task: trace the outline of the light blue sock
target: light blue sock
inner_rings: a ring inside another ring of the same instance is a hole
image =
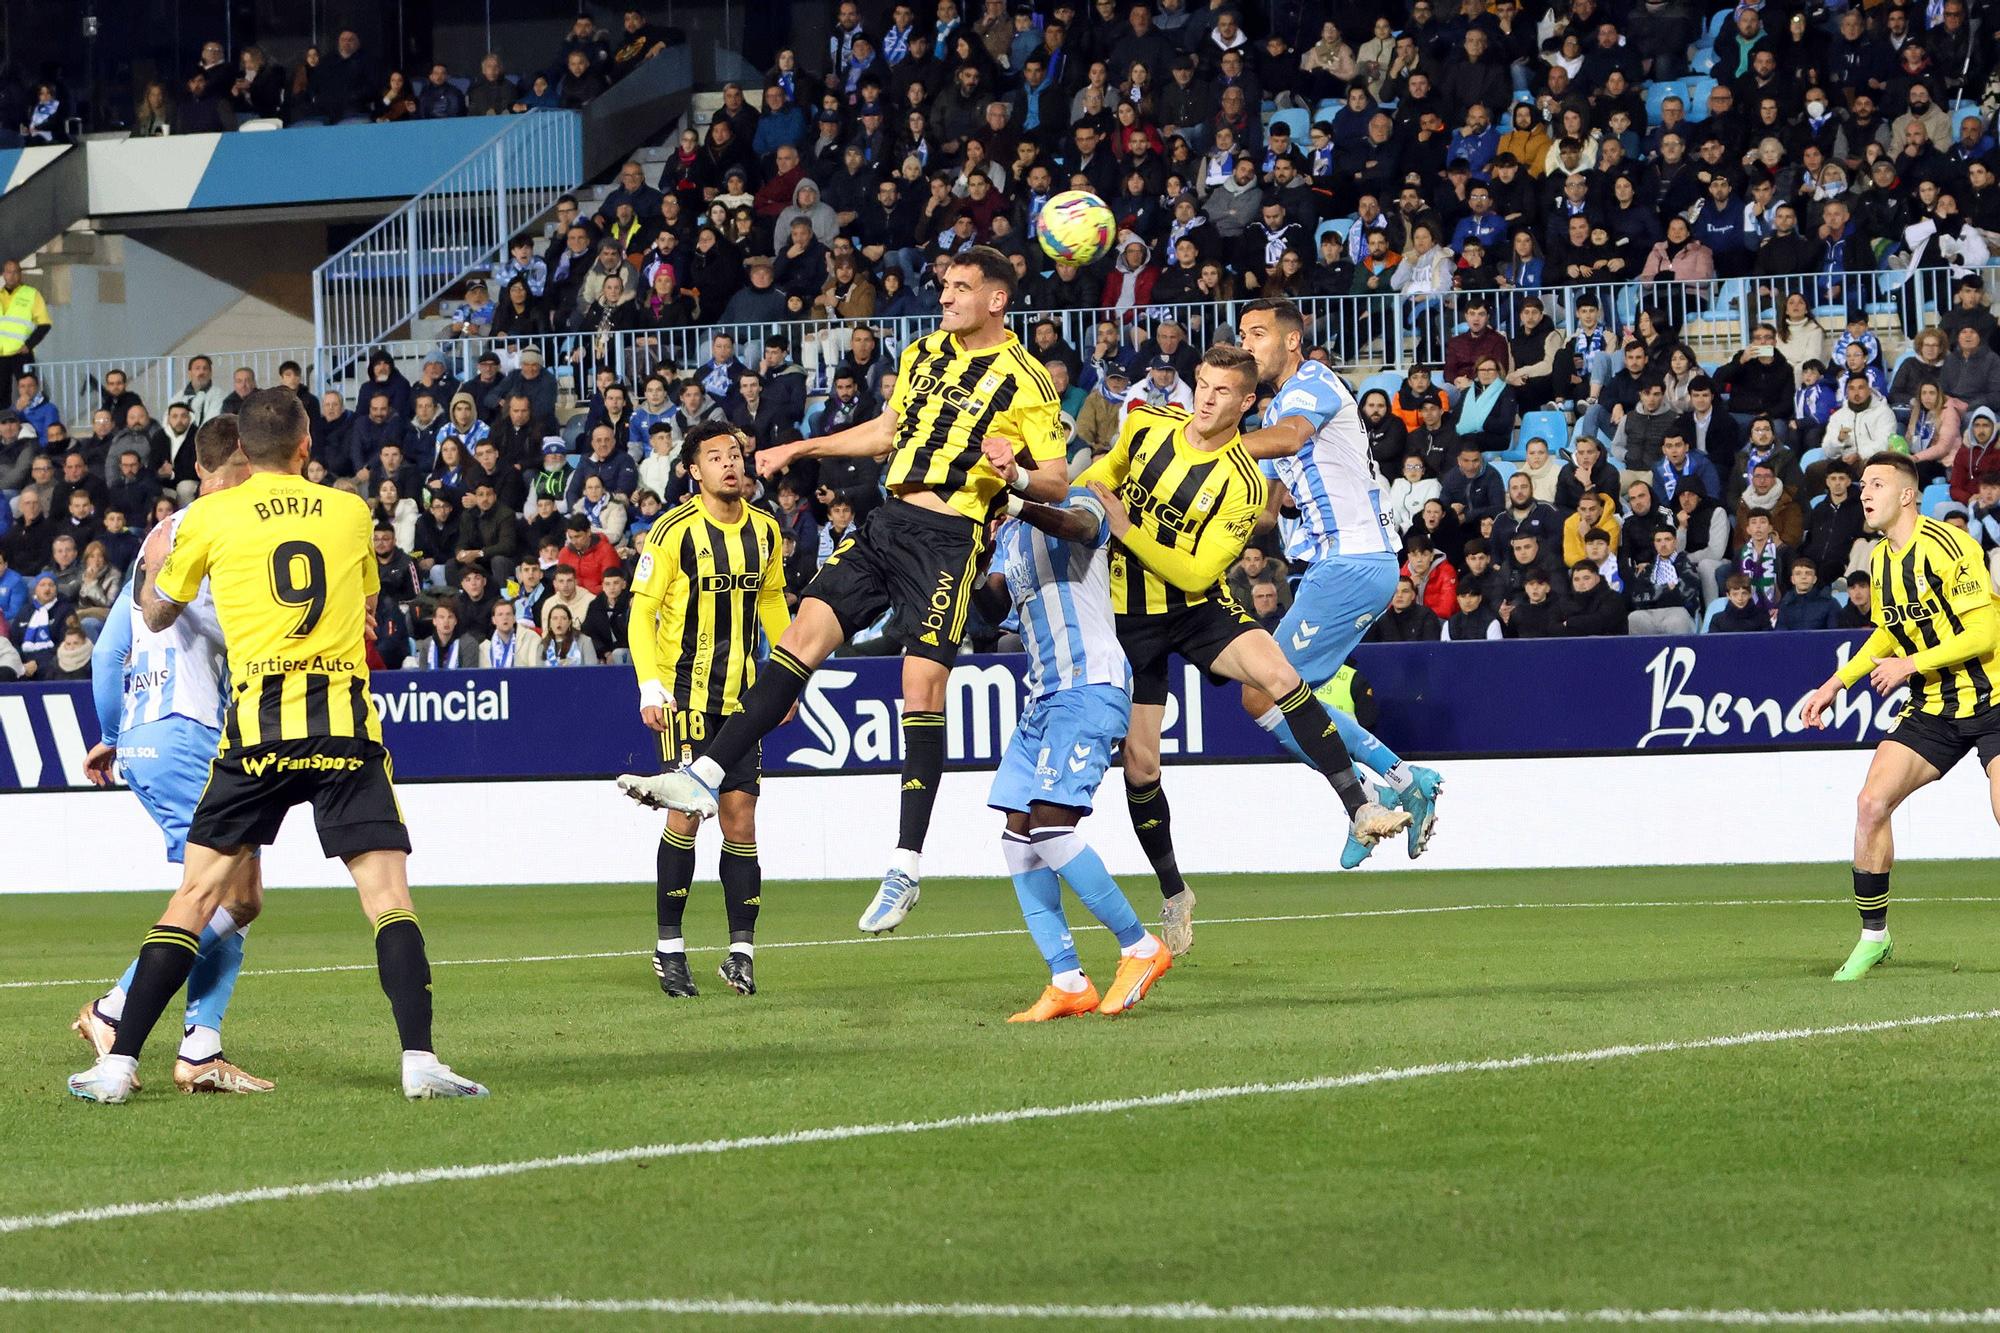
[[[1327,708],[1328,713],[1349,753],[1355,761],[1366,765],[1379,774],[1386,774],[1401,761],[1400,757],[1347,713],[1339,709]],[[1281,712],[1274,706],[1265,717],[1258,720],[1294,759],[1316,768],[1294,739],[1288,723]]]
[[[1146,933],[1135,912],[1096,851],[1071,826],[1037,829],[1032,835],[1036,855],[1045,866],[1053,866],[1097,920],[1113,933],[1122,949],[1140,943]]]
[[[211,925],[201,933],[196,962],[187,982],[186,1024],[220,1030],[242,967],[244,952],[244,938],[241,932],[233,930],[227,938],[218,940]]]
[[[1028,838],[1008,831],[1003,833],[1003,848],[1027,929],[1053,975],[1081,968],[1061,905],[1059,877],[1055,871],[1036,862],[1034,849]]]

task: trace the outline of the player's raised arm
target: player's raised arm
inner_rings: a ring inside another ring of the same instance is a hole
[[[1204,593],[1215,586],[1240,554],[1243,545],[1254,529],[1266,506],[1266,488],[1262,486],[1220,509],[1202,531],[1193,551],[1184,551],[1156,540],[1141,527],[1131,523],[1125,508],[1111,491],[1097,483],[1090,490],[1104,506],[1111,535],[1153,572],[1186,593]]]
[[[165,630],[180,616],[186,604],[195,598],[207,573],[209,538],[195,508],[190,508],[180,524],[178,534],[170,533],[165,524],[157,525],[149,535],[142,551],[140,608],[148,628],[156,633]]]
[[[1318,429],[1318,423],[1306,416],[1284,416],[1271,425],[1245,434],[1243,438],[1244,447],[1252,457],[1259,460],[1294,456],[1304,449]]]
[[[851,457],[884,458],[893,452],[896,419],[892,412],[886,410],[867,421],[829,435],[768,447],[757,452],[755,462],[759,476],[768,479],[799,458]]]
[[[1084,493],[1073,497],[1067,505],[1054,506],[1015,497],[1009,499],[1008,512],[1029,525],[1060,539],[1082,545],[1096,545],[1104,532],[1107,520],[1104,503],[1096,494]]]

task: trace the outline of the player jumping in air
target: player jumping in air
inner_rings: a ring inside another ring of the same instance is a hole
[[[231,695],[216,755],[188,831],[183,882],[141,949],[111,1052],[68,1081],[73,1096],[115,1104],[130,1097],[143,1043],[195,966],[200,932],[221,908],[246,921],[261,903],[261,888],[245,864],[275,837],[292,806],[311,801],[323,851],[346,862],[374,930],[378,969],[403,1047],[401,1087],[408,1098],[483,1096],[487,1089],[450,1071],[433,1053],[430,966],[407,886],[409,838],[393,788],[390,762],[368,686],[365,643],[379,586],[368,507],[356,496],[302,479],[312,442],[303,407],[291,389],[253,391],[237,413],[240,445],[250,473],[239,485],[194,501],[139,603],[148,629],[162,632],[182,615],[207,581],[227,648]]]
[[[785,598],[781,535],[776,519],[743,500],[752,445],[740,431],[719,421],[690,430],[681,449],[681,462],[698,492],[656,519],[633,571],[631,650],[644,723],[659,735],[663,764],[672,767],[704,754],[757,676],[758,629],[776,644],[791,624]],[[762,896],[755,823],[761,753],[756,744],[721,776],[717,802],[723,837],[720,869],[731,943],[718,974],[738,994],[754,994],[754,932]],[[653,967],[664,994],[678,997],[698,995],[688,968],[681,923],[694,873],[698,817],[671,812],[657,855],[657,941]]]
[[[140,559],[111,609],[93,652],[93,692],[102,738],[85,759],[86,774],[99,786],[111,785],[114,760],[132,791],[165,835],[169,862],[182,864],[188,829],[220,737],[225,649],[206,584],[179,619],[157,634],[142,623],[133,600],[146,572]],[[262,1093],[275,1086],[238,1068],[222,1055],[221,1028],[242,965],[248,920],[220,907],[200,932],[195,966],[187,982],[186,1024],[172,1075],[176,1086],[186,1093]],[[235,416],[228,414],[205,423],[195,437],[195,465],[203,496],[238,485],[249,470],[238,448]],[[136,960],[108,993],[84,1005],[72,1027],[101,1057],[111,1051],[137,966]],[[259,899],[259,861],[252,857],[240,868],[247,882],[231,886],[230,900],[245,905]],[[162,556],[187,509],[163,523],[154,538]]]
[[[1347,812],[1351,837],[1367,846],[1406,827],[1412,815],[1374,803],[1354,772],[1336,723],[1270,634],[1232,599],[1223,580],[1266,508],[1269,485],[1246,450],[1237,425],[1255,398],[1258,368],[1245,350],[1218,344],[1205,354],[1196,370],[1194,410],[1133,408],[1113,448],[1079,477],[1105,507],[1115,545],[1110,560],[1111,593],[1120,640],[1134,672],[1132,721],[1123,751],[1128,807],[1137,835],[1161,882],[1163,936],[1177,956],[1192,946],[1194,896],[1180,874],[1172,845],[1169,809],[1160,782],[1159,754],[1170,657],[1177,653],[1209,674],[1258,690],[1292,726],[1299,748],[1333,786]]]
[[[1969,752],[1975,751],[1990,783],[1993,808],[2000,815],[2000,662],[2000,621],[1984,556],[1977,541],[1963,530],[1921,514],[1918,470],[1906,455],[1882,452],[1863,467],[1860,495],[1864,524],[1882,537],[1871,559],[1873,634],[1806,702],[1801,716],[1807,725],[1819,729],[1839,692],[1865,678],[1884,696],[1908,683],[1910,701],[1876,750],[1857,802],[1852,877],[1862,936],[1833,979],[1855,981],[1893,954],[1886,922],[1890,873],[1894,858],[1891,817],[1904,800],[1954,767]]]
[[[1116,1014],[1134,1006],[1172,965],[1172,952],[1144,927],[1096,852],[1077,831],[1131,717],[1131,669],[1119,644],[1110,597],[1107,510],[1090,492],[1077,489],[1066,506],[1055,509],[1010,498],[1008,511],[1019,516],[1002,527],[996,541],[993,580],[1011,596],[1029,662],[1025,681],[1029,702],[996,773],[987,804],[1007,814],[1002,847],[1029,932],[1050,970],[1050,983],[1031,1007],[1012,1016],[1010,1022],[1035,1022],[1091,1012]],[[1121,951],[1114,982],[1103,997],[1083,972],[1060,902],[1063,880],[1116,939]]]
[[[796,617],[736,712],[695,762],[653,777],[621,776],[620,789],[644,804],[712,817],[726,776],[793,709],[810,675],[840,644],[890,610],[890,630],[903,645],[903,764],[899,835],[891,866],[858,925],[866,933],[881,933],[898,927],[920,897],[920,859],[944,763],[945,690],[964,631],[988,516],[1004,488],[1047,503],[1066,495],[1065,436],[1052,380],[1003,324],[1016,281],[1010,261],[997,250],[976,245],[952,259],[940,296],[942,330],[913,342],[900,357],[896,393],[885,411],[867,423],[826,436],[757,451],[756,469],[769,478],[800,457],[888,457],[883,480],[891,495],[854,536],[842,542],[803,593]]]
[[[1281,297],[1246,303],[1238,319],[1241,346],[1256,357],[1258,376],[1276,388],[1259,430],[1245,440],[1252,454],[1269,460],[1297,510],[1303,536],[1313,546],[1312,561],[1276,634],[1289,663],[1315,688],[1333,678],[1392,598],[1398,578],[1397,546],[1384,509],[1384,485],[1369,448],[1353,393],[1335,371],[1303,356],[1303,321],[1296,307]],[[1385,802],[1410,814],[1406,848],[1412,860],[1425,851],[1434,830],[1442,777],[1432,769],[1410,766],[1350,715],[1336,710],[1333,716],[1346,750],[1382,778]],[[1317,767],[1319,762],[1297,742],[1295,725],[1265,692],[1246,685],[1243,707],[1294,756]],[[1342,856],[1342,867],[1354,868],[1369,855],[1374,843],[1351,835]]]

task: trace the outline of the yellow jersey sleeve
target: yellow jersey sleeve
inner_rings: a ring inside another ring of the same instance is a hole
[[[1131,461],[1131,445],[1142,413],[1128,413],[1111,448],[1105,455],[1091,463],[1074,481],[1073,486],[1084,487],[1094,482],[1102,484],[1115,492],[1129,473]]]
[[[1264,508],[1268,493],[1264,485],[1231,484],[1225,491],[1216,513],[1202,530],[1191,552],[1163,544],[1136,525],[1119,541],[1155,573],[1186,593],[1203,593],[1214,587],[1238,558]]]
[[[774,520],[765,519],[771,554],[766,561],[757,602],[757,613],[761,627],[770,644],[774,647],[790,626],[792,618],[786,599],[786,582],[783,558],[782,531]]]
[[[213,526],[207,520],[216,508],[212,505],[203,505],[198,499],[180,519],[167,557],[156,577],[156,586],[160,595],[168,600],[184,605],[194,600],[207,573],[214,535]]]
[[[1067,453],[1068,434],[1062,423],[1060,402],[1046,369],[1037,363],[1017,344],[1015,350],[1018,363],[1016,392],[1007,410],[996,417],[994,433],[1017,443],[1038,463],[1064,459]]]
[[[1937,542],[1938,572],[1942,584],[1940,592],[1947,605],[1962,617],[1993,602],[1992,585],[1983,555],[1976,543],[1968,535],[1948,541],[1941,539]]]
[[[679,513],[679,507],[657,519],[644,542],[633,572],[632,592],[635,597],[643,596],[657,602],[664,600],[667,590],[679,568],[678,562],[669,557],[667,550],[668,534],[677,530],[675,519]]]

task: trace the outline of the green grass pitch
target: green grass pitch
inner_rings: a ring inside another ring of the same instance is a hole
[[[1828,982],[1857,930],[1843,865],[1203,879],[1197,947],[1131,1016],[1009,1027],[1045,979],[1004,880],[935,882],[898,938],[853,939],[868,885],[768,885],[754,999],[729,995],[713,974],[724,932],[716,887],[698,884],[688,920],[702,998],[668,1002],[650,977],[651,886],[418,890],[418,906],[435,960],[493,960],[435,968],[440,1054],[495,1090],[490,1102],[406,1104],[397,1093],[394,1033],[352,892],[276,892],[254,930],[227,1037],[232,1057],[280,1084],[268,1098],[186,1098],[171,1091],[171,1023],[155,1036],[138,1098],[116,1109],[72,1102],[61,1079],[88,1061],[66,1024],[95,986],[12,983],[115,976],[158,904],[135,895],[7,898],[0,940],[0,1217],[436,1167],[1133,1097],[1194,1089],[2000,1009],[2000,915],[1991,863],[1922,863],[1896,873],[1896,959],[1857,986]],[[835,1141],[792,1143],[20,1230],[0,1222],[0,1289],[187,1290],[700,1300],[1395,1307],[1457,1310],[1972,1309],[2000,1306],[2000,1021],[1972,1020],[1651,1053]],[[1042,1318],[390,1309],[105,1307],[0,1303],[0,1327],[184,1328],[224,1320],[254,1328],[976,1328],[1050,1325]],[[1102,931],[1078,931],[1086,966],[1108,983],[1115,946]],[[1127,885],[1145,916],[1155,907],[1149,878]],[[1117,1327],[1131,1320],[1069,1316],[1062,1327]]]

